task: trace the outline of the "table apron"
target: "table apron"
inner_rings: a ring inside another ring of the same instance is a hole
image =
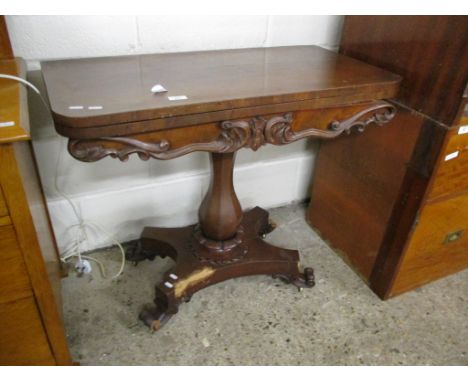
[[[126,161],[131,154],[137,154],[141,159],[146,160],[150,158],[161,159],[170,159],[178,157],[197,151],[220,153],[227,153],[234,152],[242,148],[250,148],[255,151],[265,144],[282,145],[294,142],[305,138],[328,139],[335,138],[344,133],[361,132],[370,124],[384,125],[394,117],[396,110],[392,104],[386,101],[380,100],[347,106],[276,113],[265,115],[256,115],[245,118],[224,120],[217,123],[199,124],[164,130],[124,136],[105,136],[93,139],[69,139],[68,149],[72,156],[79,160],[87,162],[93,162],[108,156]]]

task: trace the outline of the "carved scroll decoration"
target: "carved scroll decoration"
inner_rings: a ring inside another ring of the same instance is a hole
[[[87,162],[93,162],[108,156],[124,161],[128,160],[129,155],[136,153],[143,160],[147,160],[151,157],[168,151],[170,147],[170,143],[166,140],[162,140],[156,143],[149,143],[140,141],[136,139],[123,137],[107,137],[96,140],[75,140],[71,139],[68,144],[68,149],[72,156],[79,160]],[[123,147],[106,147],[102,141],[117,142],[123,144]]]
[[[392,105],[384,101],[378,101],[349,118],[342,121],[333,120],[326,130],[319,129],[312,127],[297,131],[292,131],[293,116],[291,112],[268,118],[260,117],[220,122],[221,133],[215,141],[203,143],[195,143],[172,149],[169,141],[163,140],[153,143],[144,142],[134,138],[126,137],[105,137],[94,140],[70,140],[68,147],[70,153],[77,159],[88,162],[96,161],[106,156],[110,156],[124,161],[128,160],[129,155],[136,153],[140,159],[147,160],[151,157],[157,159],[172,159],[196,151],[201,151],[223,153],[233,152],[241,148],[247,147],[256,150],[265,144],[284,145],[305,138],[332,139],[344,133],[348,134],[353,130],[363,132],[365,127],[373,123],[380,125],[387,123],[395,116],[396,108]],[[109,141],[119,143],[115,147],[110,145]]]

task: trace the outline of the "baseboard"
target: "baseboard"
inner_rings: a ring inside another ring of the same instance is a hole
[[[122,242],[137,239],[144,226],[160,226],[167,227],[188,225],[197,221],[197,211],[209,183],[209,173],[206,171],[180,174],[171,176],[158,177],[155,181],[149,184],[104,192],[76,195],[71,198],[84,219],[96,222]],[[236,167],[234,177],[235,189],[244,210],[258,205],[264,208],[271,208],[307,199],[312,174],[314,158],[313,153],[302,153],[297,156],[258,162]],[[71,226],[78,223],[67,200],[58,198],[47,200],[60,251],[62,252],[76,239]],[[80,249],[87,251],[112,245],[112,241],[103,233],[98,230],[89,230],[86,241]]]

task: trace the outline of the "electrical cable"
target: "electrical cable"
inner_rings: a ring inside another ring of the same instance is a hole
[[[65,199],[70,206],[78,222],[68,227],[65,231],[65,234],[77,228],[78,233],[71,245],[64,251],[60,257],[62,262],[67,263],[69,259],[77,257],[79,262],[82,263],[82,259],[90,260],[98,264],[102,277],[107,278],[104,266],[102,262],[95,258],[90,256],[81,254],[81,244],[88,239],[86,228],[90,229],[99,230],[107,236],[106,239],[110,239],[114,244],[118,246],[121,253],[121,265],[119,270],[111,279],[118,278],[123,272],[125,265],[125,252],[120,242],[99,224],[90,220],[83,219],[80,212],[75,205],[69,196],[58,187],[58,173],[63,145],[61,143],[57,159],[54,177],[54,187],[56,192]],[[50,107],[36,86],[23,78],[12,75],[0,73],[0,78],[8,79],[20,82],[22,84],[30,88],[39,95],[46,108],[50,113]],[[68,254],[71,250],[72,254]]]

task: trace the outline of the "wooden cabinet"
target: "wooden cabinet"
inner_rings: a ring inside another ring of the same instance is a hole
[[[8,214],[0,219],[0,258],[2,266],[0,270],[0,365],[69,365],[71,361],[62,320],[61,307],[60,284],[62,272],[48,215],[35,166],[31,145],[29,141],[0,143],[0,186],[2,190],[4,206]]]
[[[0,365],[70,365],[71,361],[61,315],[60,281],[62,273],[48,214],[37,171],[30,140],[25,88],[17,82],[6,79],[0,79],[0,122],[9,122],[8,127],[0,127],[0,321]],[[25,76],[25,64],[21,59],[7,58],[0,60],[1,73],[21,76]],[[5,40],[0,38],[0,47],[5,45]]]
[[[468,16],[350,16],[345,19],[340,51],[345,54],[402,75],[403,81],[399,94],[394,101],[398,108],[398,115],[384,128],[323,143],[320,149],[311,190],[311,200],[307,216],[309,223],[362,277],[381,298],[388,298],[468,267],[468,128],[463,128],[468,122],[467,94],[468,72]]]
[[[434,175],[432,184],[428,193],[427,200],[431,202],[467,191],[468,179],[468,127],[461,125],[452,129],[447,132],[445,144],[441,151],[439,162]],[[468,120],[465,125],[468,126]]]

